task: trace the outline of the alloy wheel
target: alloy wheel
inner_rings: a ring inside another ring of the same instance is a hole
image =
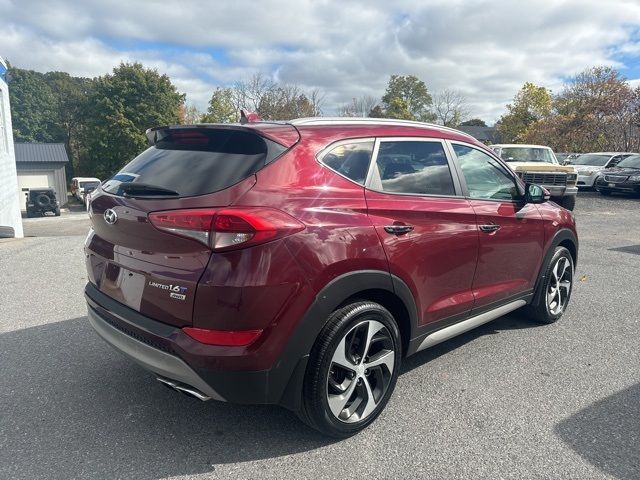
[[[558,315],[562,313],[567,304],[571,288],[573,272],[572,266],[570,260],[566,257],[560,257],[555,264],[552,270],[547,292],[547,304],[549,312],[553,315]]]
[[[393,375],[395,359],[394,344],[389,330],[380,321],[368,320],[357,324],[345,334],[337,346],[332,358],[327,384],[327,399],[330,410],[337,419],[346,423],[354,423],[365,419],[374,412],[386,393]]]

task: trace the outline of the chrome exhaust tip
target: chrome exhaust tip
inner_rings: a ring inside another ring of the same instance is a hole
[[[211,397],[205,394],[199,390],[189,385],[173,380],[162,377],[157,377],[157,380],[164,385],[174,390],[184,394],[190,397],[195,398],[201,401],[206,401],[211,400]]]

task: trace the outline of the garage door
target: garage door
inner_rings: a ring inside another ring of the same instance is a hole
[[[26,210],[26,196],[22,189],[25,188],[52,187],[54,186],[54,175],[53,171],[48,172],[43,172],[26,173],[20,172],[18,175],[18,186],[21,210]]]

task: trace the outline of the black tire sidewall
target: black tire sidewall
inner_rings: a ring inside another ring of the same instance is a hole
[[[393,317],[388,310],[377,303],[366,301],[352,303],[338,310],[331,315],[312,350],[303,387],[303,400],[306,415],[310,421],[312,426],[324,433],[339,438],[345,438],[361,431],[374,421],[384,409],[395,388],[401,361],[401,351],[402,347],[398,327]],[[356,325],[364,320],[376,320],[383,324],[389,331],[394,345],[394,370],[388,387],[383,398],[377,406],[375,411],[362,421],[351,423],[342,422],[335,417],[329,407],[326,392],[328,378],[333,354],[341,339]],[[331,338],[328,343],[322,341],[328,334]]]
[[[572,293],[574,281],[575,268],[573,259],[568,249],[558,246],[555,250],[554,254],[550,261],[546,272],[546,276],[540,298],[541,305],[538,306],[543,310],[546,317],[543,321],[547,323],[553,323],[560,319],[568,306]],[[561,312],[555,315],[550,312],[547,300],[547,291],[552,280],[552,271],[557,262],[563,257],[568,259],[570,262],[572,273],[571,283],[566,301],[565,306]]]

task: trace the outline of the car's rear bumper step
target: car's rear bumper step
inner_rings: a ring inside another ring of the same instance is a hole
[[[174,385],[170,385],[175,389],[191,395],[202,400],[206,399],[225,400],[222,396],[210,387],[194,370],[178,357],[135,339],[114,327],[104,320],[100,316],[90,305],[88,311],[89,322],[94,329],[108,344],[146,369],[151,371],[165,379],[174,380]]]

